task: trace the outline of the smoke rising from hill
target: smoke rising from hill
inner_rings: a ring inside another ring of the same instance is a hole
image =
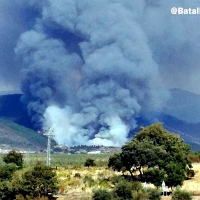
[[[194,39],[188,38],[182,19],[170,14],[171,4],[164,1],[139,1],[95,0],[91,1],[87,0],[45,0],[40,2],[31,0],[31,4],[38,13],[33,28],[22,34],[14,52],[23,59],[24,66],[22,70],[22,90],[24,94],[23,101],[27,102],[29,112],[38,126],[50,127],[54,131],[56,141],[63,144],[69,145],[88,144],[120,146],[126,142],[129,131],[137,126],[135,119],[139,114],[150,110],[157,111],[163,108],[168,97],[168,92],[163,86],[162,79],[167,73],[162,77],[159,72],[170,71],[167,67],[174,67],[173,72],[179,69],[179,65],[186,66],[181,56],[182,54],[189,63],[185,48],[190,40],[190,46]],[[178,29],[172,17],[176,18],[180,22]],[[161,24],[159,17],[163,20],[167,19],[166,24]],[[179,35],[182,30],[185,34],[180,39]],[[187,20],[185,26],[191,26]],[[193,46],[198,49],[199,45]]]

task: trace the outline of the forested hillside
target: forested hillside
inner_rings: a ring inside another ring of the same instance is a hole
[[[46,149],[46,143],[47,139],[44,136],[40,135],[36,132],[28,128],[22,126],[11,121],[4,119],[0,118],[0,148],[3,149],[3,148],[7,149],[24,150],[30,150],[35,151],[44,150],[45,147]]]

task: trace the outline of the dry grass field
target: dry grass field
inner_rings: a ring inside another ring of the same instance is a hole
[[[200,163],[194,163],[193,166],[193,168],[195,172],[195,174],[194,178],[193,178],[190,180],[186,180],[183,185],[183,189],[187,190],[194,194],[199,195],[200,195]]]
[[[104,179],[107,179],[115,174],[115,172],[111,170],[107,169],[103,167],[94,167],[88,168],[82,167],[78,169],[68,168],[62,168],[57,171],[60,184],[60,188],[62,186],[63,190],[62,192],[63,194],[58,196],[58,200],[71,200],[75,199],[84,200],[91,200],[91,196],[92,190],[99,187],[103,187],[105,188],[109,187]],[[183,185],[182,188],[192,193],[193,197],[194,200],[200,200],[200,163],[194,163],[193,166],[193,170],[194,168],[196,174],[195,177],[190,180],[186,180]],[[169,197],[164,196],[163,195],[162,200],[171,200],[171,199],[170,195]]]
[[[193,168],[195,171],[195,177],[194,177],[190,180],[188,180],[184,181],[184,183],[182,187],[182,189],[184,189],[190,192],[193,196],[193,200],[200,200],[200,163],[193,163]],[[171,199],[170,195],[169,197],[162,197],[162,200],[171,200]]]
[[[106,169],[103,167],[91,167],[87,168],[85,167],[81,167],[77,169],[69,168],[62,168],[57,171],[57,174],[60,185],[60,188],[63,188],[63,191],[60,193],[63,193],[63,196],[58,198],[58,200],[64,200],[70,199],[70,197],[74,199],[80,199],[79,197],[83,197],[81,199],[90,199],[91,193],[92,195],[92,190],[99,187],[107,188],[111,187],[110,186],[106,180],[107,180],[115,174],[118,174],[112,170]]]
[[[200,200],[200,163],[194,163],[193,166],[194,171],[195,169],[195,174],[194,178],[193,178],[190,180],[186,180],[184,183],[182,188],[192,193],[193,197],[194,200]]]

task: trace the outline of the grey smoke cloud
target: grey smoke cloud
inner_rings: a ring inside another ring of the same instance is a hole
[[[45,34],[31,30],[21,35],[20,40],[17,47],[15,48],[15,52],[20,55],[23,55],[23,61],[26,67],[21,70],[22,80],[22,86],[21,88],[24,93],[24,101],[28,103],[28,108],[29,114],[34,116],[36,123],[40,122],[42,116],[47,106],[54,103],[57,105],[62,106],[66,104],[66,102],[74,101],[75,98],[71,92],[74,88],[79,86],[79,67],[81,63],[81,59],[79,57],[76,53],[69,53],[65,48],[63,42],[56,39],[47,38]]]
[[[189,3],[185,1],[147,1],[95,0],[91,1],[87,0],[78,1],[74,0],[45,0],[40,2],[36,1],[29,1],[38,13],[33,26],[27,31],[22,34],[14,51],[23,60],[22,77],[22,90],[24,94],[24,100],[28,105],[28,109],[34,120],[45,127],[49,127],[54,131],[56,140],[60,143],[68,145],[91,144],[120,146],[126,142],[129,131],[137,126],[135,119],[139,114],[148,111],[158,111],[162,109],[168,98],[168,92],[163,85],[193,88],[194,83],[190,77],[195,77],[198,71],[199,55],[199,46],[198,41],[200,36],[200,32],[190,30],[199,24],[198,16],[175,16],[170,14],[170,8],[174,6],[196,6],[199,1],[193,1]],[[185,77],[189,78],[188,83],[185,87]]]
[[[174,87],[185,89],[199,94],[198,84],[199,84],[198,76],[199,78],[199,54],[200,50],[199,39],[200,38],[199,29],[200,22],[199,21],[199,15],[173,15],[169,12],[172,7],[195,8],[199,7],[200,0],[184,1],[162,1],[157,1],[158,6],[154,7],[151,6],[146,9],[142,18],[141,25],[149,40],[150,47],[154,55],[155,60],[158,64],[162,79],[166,86],[173,88]]]
[[[20,81],[21,83],[20,74],[20,69],[22,64],[16,57],[14,50],[20,35],[21,34],[26,31],[29,27],[33,25],[34,12],[35,12],[33,8],[29,9],[29,2],[22,0],[15,1],[7,0],[1,0],[0,3],[0,82],[1,86],[0,91],[6,93],[11,92],[21,92],[20,87]]]
[[[3,1],[0,1],[0,50],[0,77],[1,91],[4,91],[19,90],[20,81],[19,74],[19,68],[15,67],[15,62],[14,58],[15,58],[14,50],[13,50],[15,46],[20,33],[21,33],[25,30],[21,24],[19,20],[19,12],[12,6],[16,4],[5,0],[1,0]],[[14,87],[14,85],[18,85],[18,87]]]

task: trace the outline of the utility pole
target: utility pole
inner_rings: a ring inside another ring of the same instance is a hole
[[[29,164],[29,152],[27,150],[25,156],[25,161],[28,166]]]
[[[50,166],[51,158],[51,138],[55,137],[54,136],[53,131],[50,130],[50,128],[44,132],[47,132],[43,135],[47,136],[48,140],[47,141],[47,152],[46,165],[49,166]]]

